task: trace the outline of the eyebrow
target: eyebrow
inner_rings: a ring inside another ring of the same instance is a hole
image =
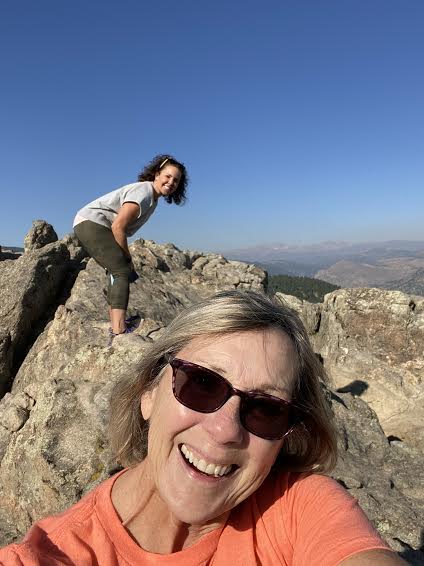
[[[275,386],[271,384],[258,384],[254,388],[246,390],[246,392],[257,393],[270,393],[268,394],[277,393],[283,395],[290,396],[291,391],[283,386]],[[216,373],[227,379],[228,374],[226,370],[220,367],[213,364],[204,365],[205,362],[201,363],[194,362],[199,365]]]

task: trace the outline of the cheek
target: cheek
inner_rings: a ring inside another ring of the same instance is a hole
[[[158,440],[165,443],[172,443],[175,436],[197,425],[204,415],[190,410],[178,402],[173,395],[172,392],[159,390],[158,394],[152,399],[145,399],[144,406],[142,401],[142,409],[143,419],[145,414],[150,414],[150,423],[149,432],[152,442]]]
[[[249,447],[249,451],[252,464],[255,466],[259,474],[268,474],[274,463],[280,451],[283,444],[283,440],[273,443],[275,442],[270,443],[259,438],[255,438]]]

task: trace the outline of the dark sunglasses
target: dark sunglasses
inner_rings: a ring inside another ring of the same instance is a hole
[[[233,387],[224,377],[209,369],[181,359],[174,358],[168,361],[173,371],[173,392],[176,399],[187,408],[202,413],[211,413],[220,409],[231,396],[236,395],[241,398],[240,411],[240,420],[243,427],[251,433],[259,437],[270,440],[282,439],[292,431],[297,420],[295,417],[296,409],[293,404],[271,395],[263,393],[252,393],[239,390]]]

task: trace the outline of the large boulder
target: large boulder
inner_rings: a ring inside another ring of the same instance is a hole
[[[16,260],[7,260],[0,262],[0,397],[9,387],[14,374],[30,344],[37,329],[37,323],[45,317],[47,310],[61,290],[61,286],[66,275],[66,267],[69,256],[68,248],[63,244],[58,242],[46,246],[39,250],[29,251]]]
[[[331,403],[337,424],[339,457],[337,466],[332,475],[355,497],[376,527],[393,548],[412,564],[424,564],[421,527],[424,523],[424,452],[399,441],[388,441],[381,427],[376,414],[365,402],[349,393],[335,393],[331,394]]]
[[[424,441],[424,298],[405,294],[398,291],[386,291],[378,289],[341,289],[326,295],[323,304],[317,305],[278,293],[276,297],[286,302],[300,314],[304,321],[316,351],[322,357],[333,387],[341,391],[349,391],[360,396],[376,411],[386,436],[402,439],[410,445],[423,448]]]
[[[79,499],[83,493],[110,475],[114,469],[113,459],[108,449],[105,436],[110,391],[121,374],[134,368],[141,359],[145,346],[162,326],[149,320],[133,334],[115,338],[113,347],[109,347],[106,326],[86,324],[78,314],[60,305],[54,319],[36,341],[16,377],[12,391],[6,395],[0,403],[0,498],[2,502],[0,510],[0,545],[24,534],[34,520],[63,509]]]
[[[34,220],[32,227],[27,234],[24,239],[24,248],[25,252],[32,250],[39,249],[43,247],[48,244],[58,241],[58,237],[54,229],[50,224],[43,220]]]

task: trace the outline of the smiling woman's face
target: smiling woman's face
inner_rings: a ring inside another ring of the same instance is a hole
[[[153,188],[155,192],[157,198],[164,196],[168,196],[172,194],[177,190],[179,183],[181,179],[181,172],[179,168],[173,165],[165,165],[160,171],[156,172],[154,181],[153,182]]]
[[[144,418],[150,420],[148,447],[148,455],[145,461],[154,484],[153,488],[172,514],[182,522],[201,525],[221,517],[253,493],[266,478],[276,458],[284,440],[267,440],[254,435],[242,427],[239,417],[240,397],[233,396],[216,412],[206,414],[193,411],[178,402],[172,393],[172,369],[168,364],[159,385],[153,392],[144,394],[141,401],[141,409]],[[259,390],[290,401],[294,380],[295,353],[293,345],[286,334],[275,329],[236,333],[216,338],[205,337],[194,340],[179,353],[177,357],[217,371],[227,379],[235,388],[246,391]]]

